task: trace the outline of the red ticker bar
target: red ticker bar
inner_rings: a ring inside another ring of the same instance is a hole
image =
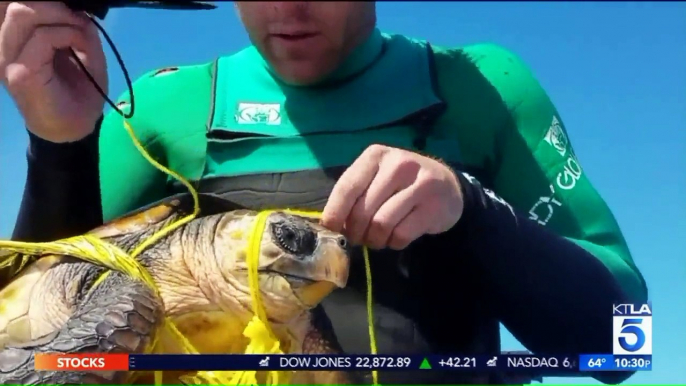
[[[91,371],[95,370],[108,371],[129,371],[129,354],[74,354],[52,353],[35,353],[35,370],[52,371],[83,371],[87,370]]]

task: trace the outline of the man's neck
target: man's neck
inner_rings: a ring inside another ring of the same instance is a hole
[[[384,43],[384,39],[378,28],[373,28],[347,56],[345,60],[332,72],[321,80],[306,87],[312,87],[325,86],[346,81],[363,72],[380,58],[383,51]],[[280,79],[277,73],[272,69],[267,61],[262,58],[264,64],[270,73],[277,79]],[[291,84],[286,86],[293,87]]]
[[[340,82],[353,77],[366,69],[379,59],[383,50],[384,41],[380,31],[375,27],[363,41],[354,48],[344,61],[329,75],[320,83]]]

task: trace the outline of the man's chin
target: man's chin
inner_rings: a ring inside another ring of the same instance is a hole
[[[315,85],[326,79],[327,76],[331,74],[333,70],[332,66],[327,63],[322,63],[314,59],[308,54],[306,58],[299,58],[291,56],[287,59],[279,60],[275,60],[270,63],[271,67],[282,81],[290,85],[297,86],[310,86]]]

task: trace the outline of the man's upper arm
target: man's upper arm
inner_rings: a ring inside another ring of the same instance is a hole
[[[128,121],[140,142],[153,159],[189,180],[196,180],[201,177],[204,166],[207,142],[206,137],[206,123],[211,109],[212,63],[158,69],[142,76],[134,83],[134,116]],[[134,144],[124,125],[124,120],[116,111],[108,114],[103,123],[100,139],[100,155],[101,185],[104,221],[108,221],[129,211],[137,209],[174,193],[169,187],[169,177],[146,160]],[[128,111],[130,99],[127,91],[117,101],[124,111]]]
[[[495,132],[496,153],[492,179],[494,191],[520,211],[527,213],[530,219],[573,241],[594,255],[611,271],[628,295],[637,302],[646,300],[647,292],[644,280],[633,261],[624,238],[615,219],[608,206],[590,182],[575,154],[560,115],[546,93],[527,67],[518,57],[499,47],[491,45],[476,46],[468,53],[480,57],[476,62],[482,73],[498,91],[510,114]]]
[[[125,128],[123,118],[117,111],[110,111],[105,117],[102,124],[100,136],[100,181],[103,216],[105,223],[127,212],[143,206],[164,196],[166,176],[147,161],[136,147],[130,135]],[[148,119],[140,119],[138,115],[149,114],[144,107],[139,107],[146,101],[145,92],[150,93],[150,84],[147,73],[134,83],[135,109],[133,118],[129,121],[137,138],[146,150],[156,159],[164,163],[164,159],[159,159],[164,152],[156,146],[157,134],[154,129],[147,124]],[[125,92],[117,101],[117,106],[125,112],[129,112],[129,93]]]

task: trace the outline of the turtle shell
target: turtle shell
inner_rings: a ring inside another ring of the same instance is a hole
[[[71,258],[67,256],[46,254],[38,256],[31,256],[31,263],[27,264],[20,272],[15,272],[0,288],[0,350],[9,342],[25,342],[34,338],[36,334],[47,333],[51,331],[41,331],[31,327],[29,309],[32,297],[42,295],[34,291],[44,274],[56,265]],[[104,238],[122,235],[142,230],[147,227],[168,219],[173,216],[183,217],[192,213],[194,206],[192,194],[178,194],[161,200],[129,213],[93,230],[89,234]],[[199,194],[200,210],[198,217],[202,217],[243,208],[237,205],[212,194]],[[0,258],[8,256],[0,247]],[[9,266],[1,271],[11,272],[13,266]]]
[[[182,217],[192,213],[194,206],[193,196],[189,193],[182,193],[165,198],[124,215],[92,230],[88,234],[103,238],[121,236],[144,229],[147,227],[166,220],[173,216]],[[202,193],[198,195],[200,207],[198,218],[244,208],[232,202],[215,195]],[[0,249],[0,261],[10,257],[15,258],[14,262],[0,269],[0,290],[4,288],[9,282],[19,274],[19,260],[16,253],[9,253]],[[27,268],[32,263],[47,255],[29,255],[29,262],[23,269]]]
[[[143,230],[148,227],[164,221],[172,217],[180,218],[192,214],[194,207],[193,196],[189,193],[183,193],[168,197],[128,213],[101,226],[92,230],[88,234],[103,238],[119,236]],[[240,209],[244,208],[240,206],[213,194],[198,193],[200,211],[198,218]]]

